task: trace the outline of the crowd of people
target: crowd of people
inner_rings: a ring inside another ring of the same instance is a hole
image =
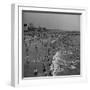
[[[24,24],[24,35],[23,40],[24,44],[23,49],[24,47],[24,77],[28,77],[43,76],[52,76],[63,75],[67,75],[71,73],[72,74],[80,74],[80,45],[80,41],[76,41],[80,39],[80,34],[75,33],[71,32],[67,32],[63,31],[53,30],[54,31],[44,28],[46,27],[40,27],[40,25],[37,29],[32,23],[28,24]],[[74,37],[76,38],[77,36],[77,39],[75,39],[76,40],[74,44],[74,38]]]

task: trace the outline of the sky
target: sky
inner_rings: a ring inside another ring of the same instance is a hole
[[[69,31],[79,31],[80,29],[80,15],[74,14],[76,15],[68,14],[62,14],[48,13],[42,13],[38,12],[40,13],[34,12],[28,12],[24,11],[26,12],[23,11],[22,17],[23,19],[23,23],[26,24],[33,23],[35,27],[40,27],[38,26],[45,27],[48,29],[57,29]]]

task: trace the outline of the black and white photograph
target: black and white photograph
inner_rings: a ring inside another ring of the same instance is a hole
[[[80,65],[81,64],[80,59],[80,13],[72,13],[66,12],[68,13],[58,12],[41,11],[27,10],[22,10],[22,74],[23,78],[30,77],[44,77],[61,76],[80,75],[81,70]]]

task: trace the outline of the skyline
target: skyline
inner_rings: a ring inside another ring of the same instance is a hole
[[[29,12],[23,12],[22,16],[23,20],[23,24],[26,24],[33,23],[35,27],[40,27],[38,26],[45,27],[48,29],[56,29],[60,30],[73,31],[80,31],[80,15],[76,15],[75,13],[75,15],[67,14],[55,14],[47,13],[43,13],[33,12],[35,13]]]

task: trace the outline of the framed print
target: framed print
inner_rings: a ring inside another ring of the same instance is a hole
[[[26,5],[18,4],[14,4],[16,5],[12,5],[12,41],[11,39],[12,47],[12,67],[11,74],[12,72],[11,82],[13,86],[27,85],[36,84],[34,83],[39,84],[37,83],[39,80],[40,84],[45,84],[48,80],[48,84],[50,82],[55,83],[55,79],[62,83],[63,82],[69,82],[84,81],[86,78],[86,62],[84,59],[84,49],[83,51],[84,43],[84,32],[86,28],[85,23],[86,25],[86,10],[82,8],[74,8],[62,7],[58,8],[44,7],[38,7]],[[45,82],[42,82],[44,78]]]

